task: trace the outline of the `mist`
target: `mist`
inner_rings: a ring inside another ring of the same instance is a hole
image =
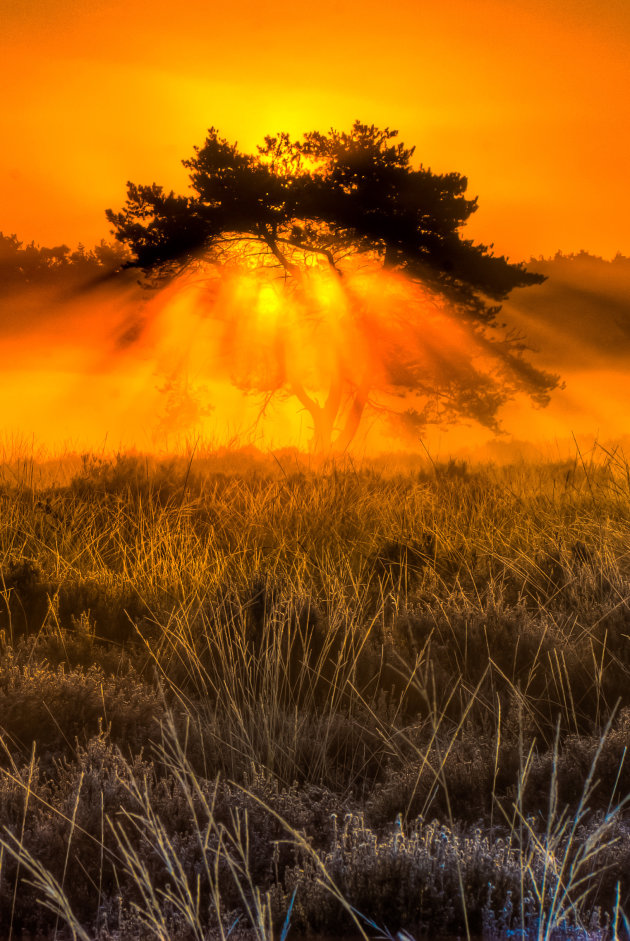
[[[329,286],[319,287],[321,318],[298,329],[290,325],[280,285],[213,271],[205,281],[176,282],[156,292],[142,287],[133,273],[58,286],[31,284],[14,286],[0,297],[0,352],[3,364],[0,386],[4,408],[3,433],[8,437],[31,438],[52,450],[108,449],[176,450],[200,439],[216,446],[307,449],[312,431],[310,417],[295,398],[283,393],[278,376],[297,363],[302,374],[328,375],[341,362],[348,376],[362,355],[359,337],[349,334],[341,341],[335,333],[340,304]],[[530,269],[547,275],[546,283],[514,292],[498,317],[502,325],[524,338],[535,366],[560,375],[565,386],[553,392],[547,408],[536,408],[522,393],[500,410],[501,434],[495,435],[474,420],[420,429],[390,422],[379,410],[367,410],[352,450],[364,454],[403,449],[430,452],[438,457],[461,454],[502,461],[521,456],[566,454],[580,441],[620,442],[627,433],[626,405],[630,391],[627,366],[630,349],[630,260],[620,256],[610,262],[585,254],[529,262]],[[423,355],[446,370],[461,370],[482,353],[446,313],[433,311],[424,333],[422,352],[408,336],[406,357]],[[375,279],[361,285],[378,310],[392,309],[392,285]],[[375,349],[384,342],[382,329],[375,334]]]
[[[572,446],[574,436],[583,442],[596,439],[605,444],[629,443],[628,404],[630,396],[630,259],[620,255],[609,261],[584,252],[572,255],[555,254],[554,258],[531,260],[527,267],[546,276],[545,283],[514,292],[500,314],[500,319],[523,336],[535,362],[542,367],[556,371],[562,376],[564,388],[554,393],[548,408],[539,411],[521,412],[509,407],[504,414],[504,426],[515,435],[537,445],[564,450]]]

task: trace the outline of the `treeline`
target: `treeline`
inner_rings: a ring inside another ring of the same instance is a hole
[[[630,355],[630,257],[619,254],[610,261],[582,251],[565,255],[559,252],[551,258],[531,259],[527,266],[545,276],[547,280],[528,289],[515,291],[504,308],[505,317],[525,334],[527,344],[539,351],[538,362],[556,369],[591,368],[596,364],[611,366]]]
[[[0,294],[6,294],[32,287],[54,287],[86,281],[94,277],[120,272],[129,257],[124,247],[117,243],[109,243],[104,240],[90,250],[80,243],[74,251],[66,244],[50,247],[41,247],[34,242],[24,243],[14,234],[8,236],[0,232]]]

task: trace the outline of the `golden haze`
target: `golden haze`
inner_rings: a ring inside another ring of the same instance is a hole
[[[337,376],[353,388],[368,369],[378,402],[388,406],[387,395],[378,396],[378,388],[388,388],[386,351],[401,345],[428,375],[466,379],[472,366],[491,373],[495,365],[484,346],[447,311],[397,276],[360,269],[341,292],[338,280],[324,270],[309,272],[311,300],[297,297],[265,270],[241,271],[227,267],[177,281],[156,294],[147,294],[133,284],[118,281],[70,298],[32,289],[12,299],[14,318],[3,322],[0,331],[0,354],[5,365],[0,381],[0,392],[4,405],[3,436],[16,441],[26,433],[50,450],[180,450],[199,438],[215,446],[309,447],[313,434],[312,418],[290,391],[296,377],[313,398],[322,402]],[[507,433],[540,445],[548,456],[559,456],[552,443],[563,439],[572,448],[571,433],[611,438],[625,431],[623,404],[630,392],[630,383],[621,364],[600,355],[589,370],[574,349],[575,368],[562,369],[569,387],[555,394],[548,409],[534,409],[523,395],[500,413]],[[359,455],[404,447],[421,448],[419,432],[406,438],[390,427],[383,409],[368,409],[352,450]],[[492,435],[489,430],[469,421],[448,429],[431,427],[421,436],[434,457],[445,457],[466,447],[478,448]],[[422,333],[408,333],[409,309],[421,305]],[[561,329],[547,327],[546,348],[564,343]],[[392,397],[388,403],[397,411],[415,402]],[[510,307],[511,322],[527,322],[517,306]],[[362,311],[362,325],[358,326],[355,307]],[[541,364],[554,367],[553,355]],[[354,310],[347,309],[350,289]]]
[[[434,170],[464,172],[482,207],[469,225],[469,233],[515,259],[583,248],[607,256],[630,251],[626,220],[630,212],[627,179],[630,12],[621,0],[603,5],[593,0],[536,0],[426,3],[409,0],[341,4],[328,0],[316,5],[245,0],[227,5],[188,0],[176,9],[167,0],[113,0],[89,5],[75,0],[44,0],[36,5],[9,0],[3,4],[2,64],[4,145],[0,160],[0,230],[45,244],[82,241],[89,245],[108,233],[102,210],[122,204],[126,179],[185,189],[187,176],[180,164],[212,123],[243,147],[253,147],[265,133],[348,127],[355,118],[398,128],[404,141],[417,144],[417,158]]]
[[[270,132],[349,127],[355,118],[399,128],[402,141],[417,145],[416,158],[435,171],[455,170],[469,176],[469,194],[479,194],[480,206],[466,233],[515,259],[583,248],[610,258],[617,250],[629,255],[627,163],[630,127],[626,89],[630,86],[630,6],[619,0],[602,5],[594,0],[525,0],[521,2],[446,0],[442,4],[402,0],[340,4],[327,0],[317,5],[243,0],[225,6],[187,0],[176,11],[167,0],[118,0],[89,4],[74,0],[44,0],[35,4],[4,0],[0,60],[3,89],[3,147],[0,153],[0,231],[45,244],[95,242],[109,233],[103,209],[122,205],[125,181],[158,182],[185,192],[188,177],[181,164],[212,124],[248,150]],[[106,293],[60,305],[56,298],[39,296],[43,313],[31,319],[34,299],[16,309],[20,327],[2,329],[0,347],[5,366],[0,382],[6,416],[4,431],[32,432],[51,445],[149,445],[198,421],[206,433],[228,440],[260,439],[259,404],[235,390],[229,378],[200,364],[199,332],[207,329],[184,310],[189,300],[171,294],[157,302],[161,312],[135,345],[119,345],[135,303],[133,298]],[[543,412],[518,402],[503,411],[505,428],[537,439],[563,437],[570,431],[614,436],[623,426],[628,371],[593,359],[585,348],[581,367],[570,370],[568,388]],[[306,417],[290,403],[274,403],[265,411],[266,444],[307,443],[310,433]],[[261,321],[240,347],[244,375],[273,321],[277,302],[266,287],[255,306]],[[486,430],[436,431],[431,442],[444,451],[487,438]]]

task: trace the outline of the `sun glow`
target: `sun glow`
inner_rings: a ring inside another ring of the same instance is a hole
[[[181,438],[199,434],[223,441],[255,432],[258,441],[305,446],[313,432],[312,410],[322,406],[335,388],[340,399],[335,420],[338,428],[355,392],[369,378],[374,388],[387,380],[387,358],[405,339],[397,335],[404,327],[403,308],[409,313],[410,296],[401,280],[391,276],[355,272],[343,279],[322,265],[309,268],[299,284],[278,277],[273,269],[255,270],[234,266],[213,267],[179,279],[153,295],[131,288],[110,287],[72,300],[42,296],[14,302],[25,306],[21,324],[0,337],[0,352],[13,367],[2,376],[4,402],[12,403],[17,429],[32,431],[47,443],[70,441],[94,447],[108,436],[117,445],[154,446],[160,437]],[[454,357],[454,334],[447,322],[429,327],[428,312],[423,311],[427,356],[441,329],[441,347]],[[29,310],[46,311],[31,317]]]
[[[5,410],[4,433],[30,435],[49,447],[99,448],[107,441],[111,447],[176,448],[200,437],[218,444],[255,444],[262,448],[293,445],[306,449],[318,434],[316,424],[331,401],[329,437],[341,436],[359,396],[364,395],[365,420],[353,444],[364,452],[403,445],[419,447],[420,433],[416,425],[392,424],[397,412],[409,410],[432,420],[443,403],[430,390],[439,386],[447,396],[450,384],[474,390],[479,375],[489,375],[502,388],[500,347],[487,347],[487,335],[473,331],[452,314],[447,305],[418,284],[376,267],[351,268],[342,279],[327,265],[311,266],[299,284],[279,275],[277,270],[234,266],[209,267],[151,294],[130,284],[110,286],[70,300],[41,293],[13,299],[11,320],[5,320],[0,335],[0,354],[5,365],[0,383]],[[536,412],[520,397],[503,409],[505,430],[533,440],[591,431],[594,420],[602,435],[612,436],[625,429],[620,404],[601,384],[607,365],[601,362],[591,383],[585,371],[567,376],[567,391],[554,396],[550,408]],[[487,440],[489,431],[469,421],[448,432],[425,430],[422,438],[451,448]]]
[[[257,300],[257,307],[260,320],[264,324],[274,325],[277,320],[281,304],[280,299],[272,285],[265,284],[260,287]]]

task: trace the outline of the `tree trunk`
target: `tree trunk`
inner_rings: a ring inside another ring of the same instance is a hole
[[[334,450],[343,452],[347,449],[357,432],[367,401],[369,390],[369,383],[366,377],[357,389],[344,424],[335,441],[333,439],[335,423],[341,407],[344,381],[339,368],[331,380],[327,397],[323,406],[306,391],[300,379],[295,376],[289,377],[294,394],[309,413],[313,421],[313,432],[312,447],[316,453],[325,454]],[[266,230],[263,237],[272,252],[288,274],[301,281],[302,273],[298,266],[289,261],[279,247],[275,237]],[[341,280],[343,274],[336,266],[331,253],[324,251],[332,268]]]
[[[320,405],[305,389],[301,382],[296,376],[291,376],[291,382],[292,390],[300,402],[310,415],[313,422],[313,431],[312,448],[317,453],[328,453],[331,449],[334,424],[339,408],[341,398],[342,382],[338,379],[333,380],[329,393],[324,406]]]
[[[349,447],[357,432],[367,403],[369,392],[369,386],[366,380],[359,387],[356,392],[345,421],[344,426],[337,437],[334,443],[334,449],[337,451],[345,452]]]
[[[312,442],[312,448],[315,453],[320,454],[326,454],[331,450],[332,444],[333,425],[324,409],[318,406],[317,411],[311,412],[314,432]]]
[[[335,422],[341,405],[343,381],[339,372],[332,379],[327,397],[323,407],[309,397],[311,403],[305,403],[313,419],[314,434],[313,439],[313,450],[317,453],[329,453],[333,446],[333,435]]]

